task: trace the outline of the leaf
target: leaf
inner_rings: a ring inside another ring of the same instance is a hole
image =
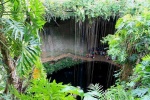
[[[21,23],[13,20],[7,19],[3,19],[5,18],[1,19],[2,21],[5,25],[4,29],[5,29],[4,33],[9,36],[12,36],[12,38],[16,39],[14,40],[19,39],[21,42],[23,40],[24,30],[24,25]]]
[[[133,95],[140,97],[141,97],[147,93],[149,89],[147,88],[138,88],[132,91]]]

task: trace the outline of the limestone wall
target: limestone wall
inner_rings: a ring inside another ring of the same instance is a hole
[[[56,56],[65,53],[71,53],[81,55],[86,55],[90,49],[98,47],[100,47],[100,46],[104,48],[105,47],[104,45],[100,43],[100,39],[108,34],[113,34],[114,32],[115,21],[105,21],[100,18],[98,18],[92,21],[93,22],[88,21],[75,23],[75,21],[73,20],[58,21],[50,23],[45,25],[44,30],[41,34],[42,42],[42,46],[41,44],[42,50],[42,57]]]

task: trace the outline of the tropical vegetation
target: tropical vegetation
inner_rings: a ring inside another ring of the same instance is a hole
[[[75,100],[77,95],[81,96],[90,97],[91,99],[106,100],[150,100],[150,28],[150,4],[149,0],[84,0],[66,0],[61,2],[58,0],[43,0],[42,2],[39,0],[1,0],[0,3],[0,70],[0,99],[8,100],[10,99],[33,100],[41,99],[50,100]],[[57,17],[63,20],[73,18],[77,21],[85,21],[100,17],[108,21],[111,17],[118,20],[116,24],[116,31],[114,35],[109,35],[102,40],[103,43],[108,43],[109,47],[108,53],[116,63],[122,64],[122,69],[119,76],[118,81],[115,85],[103,92],[101,88],[98,84],[90,85],[88,93],[83,93],[83,91],[77,88],[73,87],[69,85],[63,85],[62,83],[50,82],[46,79],[46,74],[40,58],[41,50],[40,48],[41,42],[39,34],[43,27],[46,21],[56,20]]]
[[[40,57],[41,52],[40,45],[41,45],[41,41],[39,35],[40,31],[42,28],[45,22],[44,17],[45,9],[42,3],[38,0],[1,0],[0,3],[1,16],[0,19],[0,55],[1,53],[0,58],[1,63],[0,68],[1,73],[0,74],[0,99],[17,99],[19,98],[25,100],[34,99],[32,98],[36,99],[39,97],[44,93],[43,98],[45,95],[45,99],[51,97],[52,99],[51,95],[47,96],[46,92],[42,91],[41,92],[41,93],[38,92],[40,89],[47,88],[47,90],[51,88],[55,88],[56,86],[58,92],[61,92],[60,95],[63,94],[62,98],[66,99],[70,98],[72,99],[74,98],[71,94],[62,92],[60,91],[66,88],[66,86],[62,86],[62,84],[50,83],[46,80],[46,75],[43,68]],[[53,98],[57,97],[57,95],[54,95]],[[55,89],[52,89],[53,92],[55,92]],[[36,89],[36,86],[40,87]],[[70,93],[74,91],[73,89]],[[41,82],[41,86],[39,85]],[[38,84],[35,83],[37,82]],[[47,93],[49,92],[48,90]]]
[[[49,75],[53,73],[53,72],[57,72],[59,70],[66,68],[71,68],[69,67],[74,66],[79,64],[83,61],[78,60],[76,61],[72,60],[72,58],[65,58],[61,60],[56,62],[50,63],[49,62],[43,63],[44,68],[46,69],[46,73]]]

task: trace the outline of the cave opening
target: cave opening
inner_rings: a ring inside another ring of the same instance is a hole
[[[62,82],[64,84],[70,84],[74,86],[78,86],[82,88],[85,91],[87,91],[87,87],[91,84],[94,84],[99,83],[99,85],[103,86],[103,90],[105,90],[111,86],[115,84],[116,79],[114,75],[117,70],[119,70],[119,68],[111,64],[104,62],[93,61],[91,62],[83,62],[77,65],[72,66],[69,68],[65,68],[53,73],[49,75],[48,76],[47,78],[51,80],[51,81],[56,80],[57,83]]]
[[[82,63],[74,65],[75,66],[70,66],[70,68],[65,68],[53,73],[48,75],[48,79],[52,81],[55,79],[57,83],[62,82],[64,83],[62,84],[70,84],[74,86],[79,86],[84,90],[86,91],[88,86],[92,83],[93,84],[100,83],[98,84],[102,85],[104,90],[115,84],[116,79],[114,76],[114,72],[118,69],[117,64],[116,64],[111,60],[108,61],[106,56],[107,56],[108,45],[101,42],[99,41],[109,34],[114,34],[115,30],[115,25],[117,18],[115,19],[110,18],[110,20],[105,20],[100,17],[89,21],[88,19],[84,22],[81,21],[77,22],[73,19],[63,21],[59,20],[58,21],[53,23],[54,24],[45,24],[43,34],[41,34],[43,41],[41,48],[42,48],[42,61],[43,63],[48,62],[57,62],[62,59],[69,57],[75,59],[79,59],[83,61]],[[105,54],[101,54],[102,51]],[[93,56],[93,51],[94,53],[95,56]],[[92,55],[92,57],[90,56],[88,55]],[[59,67],[62,68],[62,66]],[[55,24],[60,24],[58,25]]]

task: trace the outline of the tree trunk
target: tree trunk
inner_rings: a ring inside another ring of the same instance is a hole
[[[8,85],[13,85],[18,91],[19,87],[19,77],[17,75],[15,65],[12,58],[11,57],[9,52],[10,52],[6,46],[7,46],[7,41],[5,40],[7,40],[3,34],[1,32],[0,34],[0,50],[3,57],[3,63],[6,65],[4,65],[7,72],[8,78],[7,76],[7,81],[5,91],[3,92],[7,93],[8,91]]]
[[[133,72],[132,65],[133,64],[127,63],[125,65],[124,63],[122,70],[120,78],[121,81],[128,81],[130,75],[132,75],[132,70]]]

